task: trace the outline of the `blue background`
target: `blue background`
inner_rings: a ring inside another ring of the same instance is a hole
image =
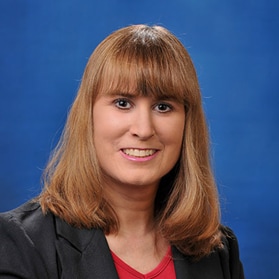
[[[233,228],[239,239],[241,256],[248,279],[279,278],[279,207],[278,198],[279,132],[278,128],[279,112],[278,80],[279,44],[278,32],[279,24],[279,2],[275,0],[213,0],[209,1],[195,0],[155,0],[130,1],[56,0],[41,1],[37,0],[0,0],[0,186],[0,211],[4,211],[15,207],[36,195],[41,190],[40,177],[51,150],[55,145],[63,127],[68,110],[75,96],[83,70],[89,56],[98,43],[114,30],[127,25],[140,23],[161,24],[169,29],[179,37],[190,53],[196,66],[204,99],[204,104],[210,128],[215,171],[221,198],[223,223]]]

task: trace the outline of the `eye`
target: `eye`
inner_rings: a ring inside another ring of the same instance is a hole
[[[172,105],[165,103],[159,103],[155,105],[154,109],[159,112],[161,113],[165,113],[171,111],[173,109]]]
[[[129,109],[133,106],[132,105],[129,100],[128,100],[124,98],[120,98],[120,99],[115,100],[114,103],[117,108],[125,110]]]

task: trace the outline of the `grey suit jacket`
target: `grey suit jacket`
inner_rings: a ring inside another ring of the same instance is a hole
[[[51,214],[43,215],[39,204],[29,202],[10,212],[0,214],[0,278],[37,278],[41,279],[48,278],[52,279],[61,278],[65,278],[69,279],[74,278],[113,279],[117,279],[118,277],[110,251],[104,235],[102,231],[97,229],[88,230],[74,228]],[[174,246],[172,249],[176,274],[177,279],[244,279],[242,265],[239,259],[237,240],[233,234],[228,228],[224,228],[227,237],[224,237],[224,249],[217,250],[208,256],[197,262],[192,262],[190,258],[181,254]]]

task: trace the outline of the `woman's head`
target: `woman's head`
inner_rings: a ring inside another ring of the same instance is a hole
[[[185,112],[187,116],[185,125],[191,129],[190,133],[185,130],[185,134],[183,146],[187,147],[185,142],[187,135],[192,137],[188,139],[190,145],[194,148],[193,144],[198,140],[194,137],[200,135],[204,142],[205,130],[198,82],[193,64],[189,55],[184,47],[181,43],[174,35],[164,28],[159,26],[150,27],[145,25],[136,25],[123,28],[113,33],[100,43],[91,56],[86,67],[78,95],[73,107],[72,114],[77,116],[81,115],[80,122],[85,123],[84,130],[78,132],[77,137],[87,137],[86,143],[90,143],[92,138],[93,122],[93,109],[96,98],[100,95],[115,93],[132,93],[142,96],[150,96],[156,99],[173,99],[183,104],[185,108]],[[79,145],[85,146],[84,141],[79,141]],[[72,128],[77,126],[75,122]],[[79,125],[80,129],[84,125]],[[189,153],[184,152],[186,156]]]
[[[189,237],[185,229],[180,229],[182,233],[175,235],[172,229],[174,223],[179,228],[182,222],[187,221],[191,227],[196,227],[192,234],[201,234],[212,235],[212,231],[216,232],[219,222],[217,194],[211,172],[209,158],[207,129],[203,113],[198,82],[193,64],[186,50],[178,39],[166,29],[158,26],[135,25],[120,29],[113,33],[97,46],[89,60],[84,73],[78,94],[70,112],[62,138],[46,170],[45,189],[41,196],[41,204],[45,210],[49,209],[70,223],[80,226],[91,227],[98,226],[107,231],[112,230],[117,230],[117,218],[108,205],[102,191],[101,174],[94,144],[94,128],[93,109],[98,96],[114,93],[133,93],[138,96],[147,96],[156,99],[172,99],[184,105],[185,111],[185,121],[183,141],[180,156],[175,168],[163,182],[167,181],[168,185],[161,185],[162,191],[158,190],[160,198],[164,192],[171,196],[162,196],[163,202],[157,203],[160,208],[156,209],[158,219],[164,235],[174,235],[170,241],[179,241],[184,233],[184,239]],[[200,227],[196,221],[202,214],[212,219],[205,222]]]

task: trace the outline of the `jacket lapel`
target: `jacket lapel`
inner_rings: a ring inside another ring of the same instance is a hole
[[[102,231],[95,229],[90,230],[74,228],[56,217],[56,223],[57,237],[56,246],[60,268],[60,274],[61,278],[87,278],[102,279],[107,278],[114,279],[118,279],[118,277],[113,261],[106,239]]]
[[[214,252],[207,257],[204,258],[199,261],[195,262],[191,261],[189,257],[185,256],[178,251],[175,247],[172,247],[172,251],[177,279],[185,279],[189,278],[194,279],[229,279],[223,275],[222,267],[218,253]]]

